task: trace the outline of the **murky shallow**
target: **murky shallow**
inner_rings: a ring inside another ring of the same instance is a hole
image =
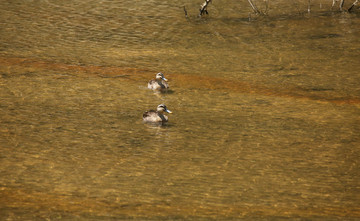
[[[5,220],[80,219],[100,220],[119,219],[160,220],[167,219],[229,220],[282,219],[356,220],[360,218],[359,202],[360,124],[360,75],[358,70],[359,48],[359,13],[341,13],[329,11],[330,3],[313,1],[312,13],[306,14],[307,4],[300,2],[271,4],[268,17],[249,16],[250,9],[246,2],[214,1],[209,8],[210,16],[202,19],[195,18],[199,3],[191,1],[174,2],[170,1],[90,1],[59,2],[53,1],[1,1],[0,70],[1,75],[0,132],[0,217]],[[153,109],[160,103],[165,103],[172,112],[167,126],[159,127],[143,124],[141,117],[144,110]],[[161,70],[169,79],[172,93],[154,94],[146,88],[147,81],[155,76]],[[184,18],[183,5],[188,9],[189,19]]]

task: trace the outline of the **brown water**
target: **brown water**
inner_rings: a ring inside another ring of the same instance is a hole
[[[246,1],[232,1],[216,0],[209,6],[210,15],[201,19],[196,17],[201,1],[134,0],[112,1],[99,1],[5,0],[0,2],[0,199],[0,220],[112,220],[125,219],[148,220],[260,220],[360,220],[360,76],[359,72],[360,26],[360,12],[349,14],[330,11],[332,1],[312,1],[311,13],[307,13],[307,1],[271,1],[268,16],[249,16],[251,9]],[[165,103],[172,112],[167,126],[159,127],[143,124],[141,117],[144,110],[153,109],[160,103]],[[172,93],[155,94],[145,88],[148,81],[160,71],[169,79]],[[189,12],[188,20],[184,17],[183,5]],[[260,0],[257,5],[264,10]]]

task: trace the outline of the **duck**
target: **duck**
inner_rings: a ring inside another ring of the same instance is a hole
[[[159,91],[164,92],[168,90],[169,88],[169,86],[167,82],[168,80],[165,78],[163,73],[160,72],[156,74],[156,78],[149,81],[148,84],[148,88],[155,91]]]
[[[173,112],[168,109],[167,108],[165,104],[161,104],[157,106],[157,110],[151,110],[144,112],[143,117],[143,121],[149,123],[163,123],[168,122],[168,117],[165,115],[163,115],[164,112],[171,113]]]

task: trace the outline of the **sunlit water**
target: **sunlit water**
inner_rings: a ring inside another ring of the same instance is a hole
[[[297,220],[360,220],[360,76],[359,72],[360,24],[359,13],[342,13],[330,9],[331,1],[312,1],[311,13],[307,13],[307,1],[271,2],[267,17],[253,15],[247,1],[233,1],[215,0],[209,7],[209,15],[200,19],[196,16],[201,1],[59,1],[0,1],[0,146],[0,220],[104,220],[115,219],[161,220],[165,219],[230,220],[286,219]],[[154,108],[164,102],[172,112],[167,125],[160,127],[142,123],[142,112]],[[146,83],[160,71],[166,74],[172,91],[165,94],[155,94],[146,88]],[[188,19],[184,14],[183,5],[188,10]],[[263,3],[259,1],[258,6],[265,11]]]

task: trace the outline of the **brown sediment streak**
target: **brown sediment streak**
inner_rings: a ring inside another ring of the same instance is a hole
[[[45,70],[55,72],[67,73],[71,75],[97,75],[106,77],[110,77],[126,75],[133,74],[133,75],[137,74],[138,70],[134,68],[105,67],[101,66],[89,65],[85,66],[81,65],[77,65],[58,63],[54,63],[32,59],[24,58],[10,58],[0,57],[0,65],[10,67],[21,69],[25,72],[35,70],[40,72]]]
[[[12,208],[18,210],[49,215],[45,213],[62,212],[73,215],[110,216],[120,216],[143,217],[176,216],[185,217],[192,216],[210,218],[223,218],[230,217],[234,218],[251,217],[257,217],[261,216],[268,217],[280,216],[285,217],[301,217],[305,218],[318,217],[344,217],[351,218],[360,217],[360,210],[358,207],[344,206],[304,207],[305,208],[282,205],[261,205],[223,204],[203,203],[199,204],[190,200],[186,200],[182,202],[176,201],[167,202],[157,201],[151,202],[151,198],[146,202],[134,199],[122,199],[120,195],[116,200],[108,200],[100,198],[94,198],[83,196],[76,196],[52,193],[46,193],[27,190],[19,188],[12,188],[2,187],[0,190],[0,208]]]
[[[228,80],[220,78],[214,77],[199,76],[179,75],[174,74],[170,77],[175,81],[182,86],[187,87],[205,88],[209,89],[230,91],[242,93],[257,94],[267,96],[274,96],[288,98],[297,99],[312,100],[321,102],[325,102],[337,104],[345,104],[356,105],[360,104],[360,98],[351,98],[347,97],[335,98],[330,98],[323,96],[307,93],[301,90],[294,88],[287,89],[281,88],[270,88],[263,85],[256,85],[236,80]]]
[[[274,96],[287,98],[311,100],[337,104],[341,104],[360,105],[360,98],[354,97],[349,97],[331,98],[307,92],[294,88],[290,88],[286,89],[282,88],[270,88],[264,85],[256,85],[241,81],[235,80],[230,80],[216,77],[206,76],[196,76],[188,74],[181,74],[171,73],[171,80],[175,82],[177,87],[222,90],[233,92],[256,94],[268,96]],[[60,63],[55,63],[33,59],[25,58],[14,58],[0,57],[0,71],[6,70],[11,72],[14,69],[21,73],[28,71],[62,73],[77,76],[95,76],[107,78],[119,78],[137,81],[146,81],[152,77],[155,72],[151,70],[143,70],[134,68],[110,67],[91,65],[75,65]]]

